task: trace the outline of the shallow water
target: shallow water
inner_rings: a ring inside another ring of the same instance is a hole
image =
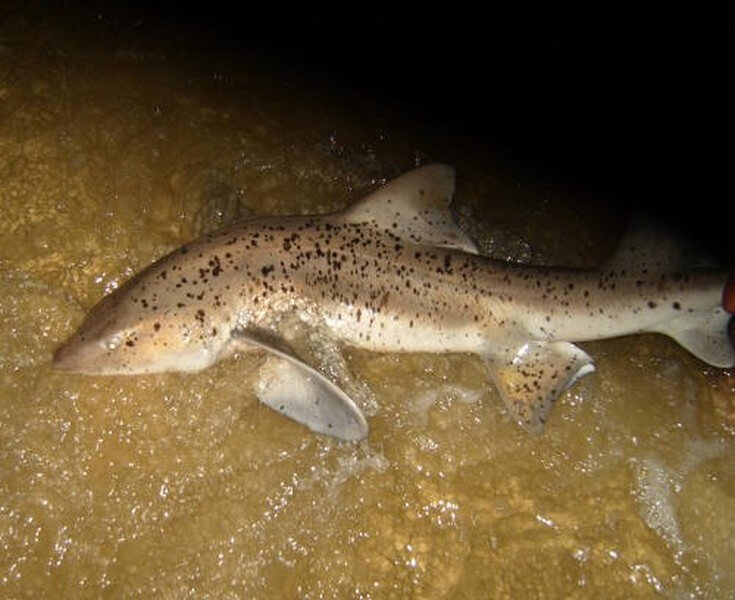
[[[422,162],[439,159],[458,166],[458,216],[488,252],[514,260],[580,265],[600,261],[614,244],[619,218],[602,204],[504,167],[499,161],[408,130],[377,111],[367,115],[295,80],[250,63],[195,61],[173,45],[136,36],[117,36],[102,24],[86,23],[76,35],[42,12],[27,8],[6,13],[0,23],[0,553],[0,596],[147,597],[526,597],[724,597],[735,588],[735,415],[733,374],[706,368],[672,342],[653,335],[585,344],[598,369],[562,397],[543,436],[530,437],[509,422],[479,360],[471,356],[381,355],[346,349],[350,368],[375,391],[379,403],[367,442],[351,445],[318,436],[260,405],[251,390],[260,357],[237,358],[197,374],[94,378],[51,372],[49,356],[95,302],[149,262],[201,232],[249,215],[322,212],[343,206],[376,183]]]

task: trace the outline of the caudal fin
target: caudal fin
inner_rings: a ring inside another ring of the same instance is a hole
[[[624,235],[617,251],[603,268],[614,270],[627,270],[647,273],[649,277],[701,267],[712,268],[715,261],[690,242],[647,220],[639,219],[631,224]],[[735,313],[735,273],[724,286],[721,293],[713,293],[711,308],[685,311],[648,329],[669,336],[701,360],[713,366],[727,368],[735,366],[735,354],[728,330],[731,313]]]
[[[731,342],[729,332],[729,321],[732,316],[719,307],[709,312],[701,312],[682,315],[658,325],[654,330],[669,336],[675,340],[699,359],[713,366],[724,368],[729,368],[735,366],[735,351]]]

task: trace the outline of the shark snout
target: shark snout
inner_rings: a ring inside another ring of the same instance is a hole
[[[52,367],[56,370],[72,372],[85,372],[93,361],[95,356],[89,350],[87,346],[76,335],[57,349],[52,358]]]
[[[109,363],[114,358],[114,351],[120,346],[123,339],[121,335],[103,336],[89,335],[88,332],[78,331],[55,351],[52,361],[52,366],[55,370],[87,374],[103,374],[111,372]]]

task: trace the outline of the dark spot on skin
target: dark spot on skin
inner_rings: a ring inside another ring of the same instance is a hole
[[[651,301],[650,300],[647,304],[649,308],[653,309],[656,308],[657,304],[655,302]]]
[[[264,266],[261,270],[262,273],[264,277],[269,275],[268,274],[274,271],[274,265],[270,265],[268,266]]]
[[[135,344],[136,343],[132,340],[126,340],[125,345],[129,347],[133,347]]]
[[[672,305],[675,310],[680,310],[681,308],[681,306],[679,302],[674,302]]]
[[[155,322],[157,323],[154,323],[154,329],[155,331],[159,331],[161,327],[161,324],[159,322]]]

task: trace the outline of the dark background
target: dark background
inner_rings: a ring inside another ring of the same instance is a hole
[[[733,212],[730,188],[733,98],[729,90],[733,71],[732,30],[724,16],[685,13],[568,15],[506,14],[448,4],[432,8],[418,4],[410,8],[363,3],[347,8],[264,4],[205,2],[200,4],[115,2],[89,5],[67,4],[67,8],[112,29],[131,29],[142,35],[166,36],[204,53],[219,52],[230,57],[249,56],[344,96],[345,102],[377,103],[421,129],[434,129],[453,143],[498,154],[545,177],[586,189],[622,211],[646,212],[681,226],[730,264],[735,263],[730,237]]]

